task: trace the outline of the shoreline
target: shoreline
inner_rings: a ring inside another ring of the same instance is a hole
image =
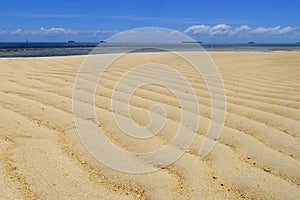
[[[300,50],[285,50],[265,51],[233,51],[235,50],[229,51],[224,51],[213,50],[209,51],[204,51],[208,54],[249,54],[267,54],[286,53],[300,53]],[[85,57],[95,55],[103,55],[101,54],[79,54],[75,55],[63,55],[43,56],[23,56],[5,57],[1,57],[0,55],[0,59],[33,59],[38,58],[36,59],[43,58],[59,58],[78,57]],[[162,53],[160,52],[133,52],[133,54],[156,53]],[[178,52],[197,53],[197,51],[170,51],[174,53]],[[107,53],[104,55],[115,54],[121,54],[119,53]]]
[[[102,45],[96,45],[92,46],[85,43],[71,44],[63,43],[60,48],[57,43],[39,43],[27,44],[27,43],[9,46],[9,44],[1,47],[1,42],[0,45],[0,57],[41,57],[64,56],[84,55],[88,55],[92,53],[102,54],[117,53],[122,53],[127,52],[132,50],[137,53],[143,52],[178,51],[199,51],[203,50],[209,52],[265,52],[288,51],[300,51],[300,44],[265,44],[261,43],[255,44],[209,44],[188,43],[168,44],[131,44],[99,43]]]

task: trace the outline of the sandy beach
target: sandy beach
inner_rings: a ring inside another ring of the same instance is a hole
[[[195,139],[190,147],[179,160],[168,166],[151,173],[139,174],[122,173],[103,165],[89,154],[79,139],[74,122],[72,108],[72,95],[76,73],[86,56],[22,58],[0,58],[0,199],[158,199],[162,200],[179,199],[300,199],[300,51],[279,51],[275,52],[208,52],[218,67],[224,82],[227,98],[227,112],[225,124],[221,137],[212,152],[203,159],[199,159],[199,149],[208,128],[210,117],[210,99],[205,83],[182,63],[167,57],[163,58],[172,65],[176,65],[189,80],[196,92],[201,112],[200,125]],[[173,130],[179,126],[179,106],[174,95],[162,87],[148,85],[135,92],[130,106],[133,120],[144,126],[149,121],[147,110],[154,102],[165,104],[169,124],[163,129],[164,133],[148,140],[137,140],[120,133],[113,120],[109,101],[116,82],[124,73],[127,65],[134,65],[137,57],[146,57],[150,54],[158,60],[164,56],[160,53],[139,53],[129,55],[123,63],[125,68],[112,67],[105,75],[98,85],[96,99],[97,115],[106,134],[115,144],[129,151],[143,152],[154,150],[170,141]],[[137,73],[132,82],[156,76],[158,72],[154,70]],[[176,81],[170,78],[170,82],[176,85]]]

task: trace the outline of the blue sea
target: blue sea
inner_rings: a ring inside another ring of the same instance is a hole
[[[27,42],[25,43],[0,43],[0,57],[37,57],[58,56],[81,55],[86,55],[90,53],[99,43],[89,43],[79,42],[69,43],[65,42],[47,43],[46,42],[42,43]],[[201,46],[207,51],[255,51],[259,52],[282,51],[300,51],[300,43],[285,43],[279,44],[271,43],[251,43],[241,44],[243,43],[235,44],[224,44],[202,43]],[[151,45],[150,44],[151,48],[144,48],[150,45],[138,44],[133,44],[101,43],[97,48],[97,53],[112,53],[127,52],[127,50],[136,49],[135,53],[136,52],[154,51],[158,51],[161,49],[167,49],[173,51],[194,51],[199,50],[198,45],[187,43],[165,44],[159,44]]]

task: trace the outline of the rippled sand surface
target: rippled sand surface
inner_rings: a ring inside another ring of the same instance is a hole
[[[137,152],[152,151],[169,142],[173,132],[179,125],[179,106],[175,96],[164,88],[156,85],[145,86],[134,93],[130,106],[132,118],[137,124],[144,125],[149,122],[148,109],[154,103],[161,103],[167,111],[168,122],[161,135],[157,135],[149,141],[145,140],[138,141],[120,133],[113,120],[109,103],[112,91],[116,82],[126,70],[126,66],[134,65],[137,59],[151,55],[158,61],[164,61],[181,68],[182,73],[189,78],[198,98],[201,113],[200,126],[195,139],[188,151],[176,162],[155,172],[143,174],[129,174],[113,170],[100,163],[89,154],[79,140],[74,123],[72,109],[72,92],[77,71],[86,56],[34,58],[0,58],[0,199],[211,199],[300,199],[300,52],[275,52],[269,53],[247,52],[211,52],[210,55],[219,68],[225,85],[227,97],[227,114],[224,128],[220,140],[211,153],[203,159],[199,159],[199,150],[210,120],[210,97],[204,81],[185,65],[161,53],[147,53],[131,54],[124,60],[122,69],[116,66],[108,71],[100,82],[96,94],[97,116],[106,135],[117,145],[124,149]],[[132,82],[128,82],[128,87],[136,81],[156,76],[162,72],[158,68],[153,70],[136,73],[136,77],[132,77]],[[167,79],[184,92],[184,88],[171,77],[166,76]]]

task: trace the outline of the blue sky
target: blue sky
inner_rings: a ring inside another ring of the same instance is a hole
[[[0,2],[0,41],[24,41],[27,39],[31,41],[64,41],[68,40],[85,41],[99,41],[105,39],[112,34],[134,28],[147,27],[163,27],[177,30],[186,34],[197,40],[208,42],[246,42],[250,41],[261,42],[296,42],[300,41],[300,0],[294,0],[192,0],[109,0],[105,1],[87,0],[75,0],[71,1],[65,0],[38,1],[32,0],[4,0]]]

